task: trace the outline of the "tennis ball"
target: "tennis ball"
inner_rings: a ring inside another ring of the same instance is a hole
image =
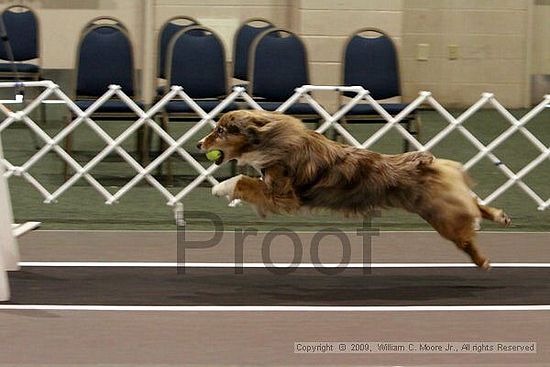
[[[211,161],[215,161],[219,159],[220,158],[222,153],[221,152],[220,150],[210,150],[212,151],[208,151],[206,154],[207,159]]]

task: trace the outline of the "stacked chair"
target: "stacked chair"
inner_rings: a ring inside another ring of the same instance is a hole
[[[254,98],[263,109],[270,111],[274,111],[285,101],[294,94],[295,89],[303,85],[310,84],[308,65],[307,51],[303,42],[296,34],[286,30],[275,28],[267,30],[256,37],[251,47],[248,66],[248,79],[250,83],[249,90]],[[318,118],[317,112],[307,103],[296,103],[284,112],[305,119],[314,119]]]
[[[181,86],[187,95],[193,99],[205,112],[210,112],[227,96],[228,90],[225,60],[225,53],[222,41],[214,31],[202,26],[191,26],[181,30],[172,37],[167,49],[167,54],[165,68],[168,86],[176,85]],[[174,120],[197,121],[197,115],[195,110],[183,100],[172,100],[166,104],[162,113],[162,126],[168,133],[169,127],[169,122]],[[171,162],[169,158],[167,162],[168,170],[168,182],[171,183],[172,178]],[[232,102],[222,112],[226,112],[238,109],[238,105]],[[161,140],[161,152],[165,149],[163,140]]]
[[[390,98],[401,97],[401,90],[397,50],[391,38],[381,30],[374,28],[365,28],[357,31],[349,38],[345,46],[342,63],[343,68],[342,77],[342,85],[349,86],[361,86],[369,91],[374,100],[381,101],[381,105],[390,115],[395,116],[408,106],[404,103],[386,103],[382,101]],[[341,122],[343,125],[353,123],[371,123],[387,123],[370,104],[358,104],[351,109]],[[415,111],[400,121],[412,135],[419,135],[420,127],[419,115]],[[403,149],[406,152],[409,148],[408,140],[404,140]],[[354,97],[355,93],[344,93],[344,97]]]
[[[134,63],[134,54],[132,44],[126,28],[120,21],[111,17],[101,17],[93,20],[87,24],[81,33],[77,54],[75,72],[75,103],[80,109],[85,110],[92,105],[95,100],[106,92],[111,84],[119,85],[122,91],[134,100],[143,109],[143,105],[136,92],[135,83],[136,79]],[[118,120],[133,121],[137,119],[135,112],[121,100],[112,98],[98,108],[90,117],[96,121],[106,120],[110,122]],[[138,135],[137,148],[141,160],[144,160],[146,145],[143,130]],[[66,149],[70,155],[73,148],[72,137],[70,133],[66,139]],[[76,117],[72,112],[68,117],[67,124]],[[67,179],[69,173],[67,164],[65,164],[65,176]]]

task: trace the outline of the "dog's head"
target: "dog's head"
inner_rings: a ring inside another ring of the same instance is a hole
[[[281,146],[287,144],[292,140],[296,138],[296,134],[292,134],[293,127],[302,128],[298,120],[282,114],[259,111],[240,110],[226,113],[221,118],[210,134],[199,141],[197,147],[202,151],[220,150],[221,154],[215,163],[219,165],[227,161],[235,159],[241,164],[248,164],[258,167],[263,167],[269,161],[281,153]],[[293,119],[299,123],[293,123]]]

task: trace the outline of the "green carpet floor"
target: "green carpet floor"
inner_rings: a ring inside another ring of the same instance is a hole
[[[12,177],[9,182],[16,222],[41,221],[44,229],[171,229],[175,228],[172,211],[161,194],[144,182],[124,196],[118,204],[106,206],[101,196],[82,179],[54,204],[43,204],[41,195],[27,182],[19,177]],[[306,216],[273,216],[266,219],[259,219],[250,207],[229,208],[224,200],[211,197],[209,184],[204,184],[184,199],[185,211],[207,211],[220,216],[226,230],[250,226],[263,230],[285,227],[296,230],[312,230],[329,226],[351,230],[359,225],[359,219],[342,219],[339,215],[331,213],[318,213]],[[505,209],[513,219],[513,230],[524,231],[550,231],[550,210],[543,212],[537,210],[537,204],[518,187],[513,187],[492,204]],[[516,173],[540,153],[521,133],[515,133],[509,140],[495,150],[495,154]],[[1,133],[5,157],[15,164],[22,164],[35,152],[30,134],[22,124],[18,123]],[[465,126],[486,145],[511,125],[494,110],[482,110],[467,121]],[[113,193],[136,173],[115,154],[92,170],[93,175]],[[63,183],[63,163],[55,153],[50,153],[30,169],[30,173],[52,191]],[[454,131],[432,151],[437,156],[465,162],[477,152],[473,145],[465,139],[460,132]],[[470,171],[477,184],[475,191],[484,197],[508,179],[489,160],[485,158]],[[416,216],[396,210],[389,210],[373,222],[382,230],[416,230],[429,229],[426,223]],[[98,150],[105,146],[90,128],[82,126],[75,133],[75,157],[82,165],[90,160]],[[550,162],[547,160],[524,179],[544,200],[550,197]],[[425,142],[447,125],[444,119],[433,111],[422,111],[421,141]],[[546,145],[550,146],[550,110],[547,109],[526,126]],[[191,166],[175,155],[172,159],[176,181],[170,191],[177,192],[194,178]],[[397,132],[391,132],[371,149],[387,153],[399,153],[402,148],[402,140]],[[354,136],[363,141],[381,125],[355,125],[350,127]],[[113,138],[130,124],[124,122],[104,122],[100,124]],[[213,226],[205,219],[195,218],[189,212],[188,223],[190,229],[209,229]],[[51,136],[62,128],[61,121],[51,121],[43,126]],[[191,124],[181,123],[172,125],[171,134],[179,137]],[[230,168],[227,164],[216,173],[221,177],[230,176]],[[135,138],[125,141],[124,147],[133,152],[135,148]],[[205,129],[186,146],[192,151],[196,141],[205,134]],[[500,229],[491,223],[485,223],[484,230]],[[158,138],[153,137],[153,150],[157,150]],[[525,110],[512,111],[518,117],[524,114]]]

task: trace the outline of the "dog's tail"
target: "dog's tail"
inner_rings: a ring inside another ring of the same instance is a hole
[[[501,209],[494,208],[480,203],[478,198],[472,193],[474,195],[473,199],[475,204],[479,210],[482,218],[490,220],[500,224],[503,226],[509,226],[511,222],[510,217]],[[439,160],[441,164],[448,166],[460,171],[460,172],[465,183],[471,190],[475,185],[475,181],[471,177],[466,171],[461,163],[455,161],[447,160]]]
[[[460,165],[459,163],[460,168],[464,181],[469,188],[471,189],[477,184],[464,168],[461,163]]]
[[[473,188],[476,184],[474,180],[472,178],[464,168],[464,167],[461,163],[451,160],[442,159],[438,159],[438,163],[448,167],[456,170],[459,171],[465,183],[469,188]]]
[[[431,153],[427,152],[414,151],[412,152],[408,152],[397,156],[399,164],[406,164],[414,167],[421,168],[426,168],[430,166],[434,162],[435,158]]]

